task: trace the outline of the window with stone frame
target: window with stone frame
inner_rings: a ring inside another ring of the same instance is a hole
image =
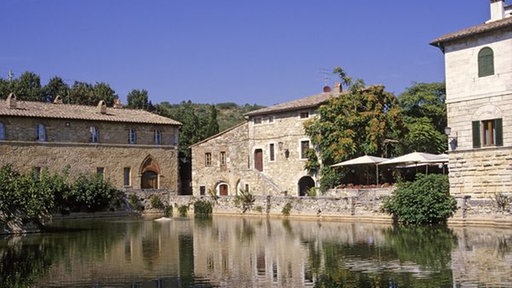
[[[131,186],[131,168],[129,167],[125,167],[123,171],[123,182],[124,186]]]
[[[98,143],[99,141],[99,129],[97,127],[93,126],[91,126],[90,129],[90,137],[89,142],[92,143]]]
[[[210,167],[212,164],[212,154],[210,152],[206,152],[205,155],[205,165],[206,167]]]
[[[479,51],[478,56],[478,77],[483,77],[487,76],[494,75],[494,54],[492,49],[488,47],[484,47]]]
[[[225,166],[227,161],[226,160],[226,153],[225,151],[221,151],[220,154],[220,164],[221,166]]]
[[[309,150],[310,146],[310,141],[308,140],[302,140],[301,142],[300,149],[300,153],[301,159],[307,159],[307,151]]]
[[[503,146],[503,127],[502,118],[493,119],[478,121],[473,121],[472,124],[473,144],[473,148],[487,147],[492,146]]]
[[[275,145],[274,143],[270,143],[269,146],[269,161],[275,161]]]
[[[37,124],[36,131],[36,140],[42,142],[47,141],[46,131],[46,127],[42,124]]]
[[[6,139],[5,132],[5,127],[4,123],[0,122],[0,140],[4,140]]]
[[[157,145],[161,145],[161,131],[157,129],[155,129],[154,132],[154,144]]]
[[[301,111],[299,114],[299,118],[301,119],[305,119],[309,118],[310,114],[309,111]]]
[[[134,128],[130,128],[128,131],[128,143],[131,144],[136,144],[137,139],[136,134],[136,130]]]
[[[200,195],[205,195],[206,191],[206,187],[204,186],[200,186]]]
[[[41,167],[33,167],[32,169],[32,173],[33,179],[38,180],[40,179],[41,171],[42,170]]]
[[[262,118],[260,117],[256,117],[253,119],[253,123],[256,124],[261,124],[262,122]]]
[[[96,172],[98,176],[103,177],[104,173],[104,167],[97,167]]]

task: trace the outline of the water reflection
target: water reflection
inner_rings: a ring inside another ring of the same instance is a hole
[[[177,218],[167,222],[136,219],[65,221],[55,225],[74,230],[19,237],[5,237],[0,240],[0,287],[473,287],[477,286],[512,287],[512,233],[511,229],[430,227],[422,228],[396,228],[388,225],[372,224],[302,221],[284,219],[216,217],[198,220]]]

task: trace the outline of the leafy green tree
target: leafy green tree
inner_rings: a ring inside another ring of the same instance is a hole
[[[31,222],[41,226],[46,217],[50,215],[54,205],[52,185],[41,185],[41,181],[32,174],[21,174],[10,165],[5,165],[0,168],[0,223],[7,225],[20,222],[25,223]]]
[[[407,131],[406,136],[401,140],[400,145],[403,153],[415,151],[434,153],[441,153],[447,150],[447,137],[444,133],[444,129],[447,124],[447,118],[445,101],[446,97],[446,91],[444,83],[436,83],[416,83],[410,87],[398,97],[400,106],[403,110]]]
[[[13,92],[14,92],[13,85],[12,81],[7,80],[5,79],[1,79],[0,77],[0,99],[6,99],[9,94]]]
[[[88,175],[80,175],[72,185],[68,194],[64,195],[64,201],[68,204],[71,211],[76,212],[88,212],[105,211],[113,203],[117,201],[117,197],[119,197],[119,192],[110,182],[105,180],[102,175],[96,174],[92,174]]]
[[[374,86],[364,87],[364,83],[360,80],[351,85],[347,92],[331,99],[328,104],[321,106],[318,110],[319,116],[305,123],[305,131],[320,154],[322,164],[321,173],[321,187],[323,191],[340,183],[343,175],[343,169],[330,168],[330,165],[359,156],[366,154],[371,155],[382,155],[384,148],[384,139],[400,139],[403,128],[403,117],[397,100],[393,94],[385,91],[383,86]],[[315,166],[314,163],[308,163],[314,160],[310,157],[305,167]]]
[[[416,83],[410,87],[398,97],[400,106],[403,110],[405,116],[416,118],[428,118],[432,120],[432,123],[436,130],[440,131],[442,133],[447,124],[445,99],[446,101],[446,89],[444,83],[435,82],[433,83]]]
[[[449,217],[453,215],[456,209],[456,200],[449,193],[449,184],[447,175],[433,174],[426,175],[418,173],[417,178],[414,182],[406,182],[400,183],[398,187],[393,193],[391,197],[387,199],[384,205],[384,209],[396,219],[399,223],[416,225],[421,224],[432,224],[445,223]]]
[[[13,81],[13,91],[17,96],[18,100],[31,101],[45,101],[43,95],[43,91],[41,86],[40,77],[36,74],[32,72],[27,71],[20,75],[21,76]]]
[[[127,102],[128,100],[127,108],[136,109],[146,109],[150,106],[149,105],[148,91],[144,89],[140,90],[136,89],[132,89],[127,95]]]
[[[60,96],[64,102],[69,93],[70,89],[69,85],[66,84],[63,80],[63,79],[57,76],[54,76],[54,77],[50,79],[48,83],[42,88],[44,98],[53,100],[57,97],[55,96]]]
[[[115,99],[119,98],[115,91],[111,88],[109,84],[102,82],[97,82],[93,87],[94,102],[86,105],[97,105],[100,100],[106,101],[105,102],[105,104],[110,107],[113,106]]]
[[[113,106],[114,100],[118,98],[118,96],[114,90],[107,84],[102,82],[97,83],[93,85],[89,83],[75,81],[70,91],[69,95],[69,99],[63,99],[64,101],[72,104],[87,105],[94,106],[98,104],[100,100],[104,100],[107,106]]]
[[[215,106],[216,105],[210,105],[209,117],[208,120],[205,134],[206,138],[216,134],[219,133],[219,125],[217,119],[217,110]]]

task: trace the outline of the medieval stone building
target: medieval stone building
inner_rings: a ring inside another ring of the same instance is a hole
[[[512,5],[505,5],[503,0],[490,0],[491,18],[485,23],[437,38],[431,44],[441,49],[445,57],[446,88],[447,92],[446,102],[449,128],[446,129],[450,143],[449,147],[450,193],[456,196],[470,196],[474,199],[490,199],[497,193],[510,193],[512,186],[512,130],[508,129],[512,126]]]
[[[284,194],[300,196],[304,196],[310,188],[317,186],[317,175],[308,173],[304,168],[307,159],[306,152],[311,146],[310,139],[305,135],[304,122],[315,116],[317,108],[339,94],[339,85],[336,92],[332,92],[326,87],[323,93],[275,105],[250,112],[246,114],[246,122],[231,128],[191,146],[192,154],[192,189],[194,195],[237,195],[240,189],[248,190],[255,195],[271,195]]]
[[[114,108],[108,107],[101,100],[97,107],[79,105],[63,104],[59,97],[52,103],[17,101],[15,94],[10,94],[6,100],[0,100],[0,165],[10,164],[21,171],[39,173],[44,169],[54,172],[69,171],[71,178],[81,174],[100,173],[110,180],[118,189],[166,189],[173,192],[178,191],[178,168],[177,157],[179,122],[143,110],[125,109],[118,102]]]

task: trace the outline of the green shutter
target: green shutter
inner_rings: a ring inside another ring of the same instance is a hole
[[[503,146],[503,127],[502,120],[501,118],[493,120],[495,121],[494,125],[495,123],[496,142],[496,146]]]
[[[479,51],[478,56],[478,77],[483,77],[487,76],[494,75],[494,59],[493,51],[492,49],[488,47],[484,47]]]
[[[481,147],[480,136],[480,121],[473,121],[472,124],[473,143],[473,148],[479,148]]]

